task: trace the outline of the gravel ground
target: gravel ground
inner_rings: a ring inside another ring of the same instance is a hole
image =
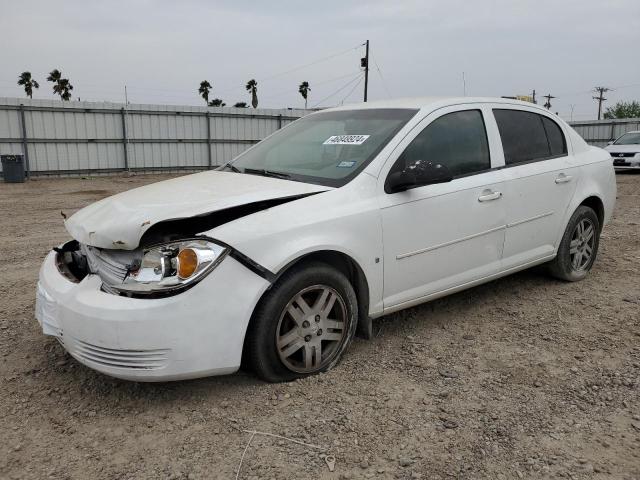
[[[356,340],[341,365],[327,374],[286,384],[265,384],[246,374],[166,384],[142,384],[119,381],[94,372],[71,359],[54,339],[42,335],[34,316],[34,295],[39,265],[50,247],[67,239],[59,211],[69,212],[108,195],[166,177],[150,176],[34,180],[22,185],[0,184],[0,259],[7,268],[0,283],[0,477],[42,479],[234,478],[243,454],[239,479],[376,478],[388,479],[640,478],[640,175],[618,175],[618,202],[614,219],[604,230],[599,258],[589,278],[576,284],[558,282],[537,271],[528,271],[384,318],[374,324],[375,340]],[[333,473],[325,461],[327,454],[336,458]],[[287,438],[247,433],[255,430]]]

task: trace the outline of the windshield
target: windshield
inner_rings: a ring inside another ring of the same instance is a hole
[[[631,132],[623,135],[614,142],[615,145],[627,145],[640,144],[640,132]]]
[[[328,186],[340,187],[350,181],[370,162],[417,111],[413,109],[363,109],[357,110],[318,113],[300,119],[255,146],[240,156],[234,161],[222,167],[241,173],[265,175]]]

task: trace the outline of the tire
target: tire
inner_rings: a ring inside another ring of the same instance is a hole
[[[583,280],[591,269],[597,256],[601,226],[597,215],[594,210],[589,207],[582,205],[576,209],[569,221],[559,246],[557,256],[549,265],[550,274],[559,279],[572,282]]]
[[[310,262],[298,266],[283,274],[261,300],[253,314],[247,334],[244,351],[244,364],[259,377],[269,382],[282,382],[327,371],[337,365],[353,339],[357,325],[358,305],[354,289],[345,275],[326,264],[319,262]]]

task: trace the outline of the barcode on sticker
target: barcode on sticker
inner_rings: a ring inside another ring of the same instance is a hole
[[[326,145],[360,145],[364,143],[371,135],[336,135],[328,138],[323,144]]]

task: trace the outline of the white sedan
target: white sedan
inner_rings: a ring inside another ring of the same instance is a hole
[[[622,135],[614,141],[611,142],[604,148],[610,153],[615,170],[640,170],[640,131],[631,131]]]
[[[601,230],[612,215],[617,187],[609,153],[589,145],[560,118],[530,103],[490,98],[427,98],[364,104],[321,111],[293,122],[219,169],[160,182],[106,198],[79,211],[64,223],[73,240],[51,251],[40,270],[35,313],[45,333],[57,337],[67,351],[81,363],[106,374],[129,380],[162,381],[232,373],[243,364],[267,381],[284,381],[328,370],[339,362],[357,331],[368,338],[373,319],[543,263],[561,280],[583,280],[595,262]]]

